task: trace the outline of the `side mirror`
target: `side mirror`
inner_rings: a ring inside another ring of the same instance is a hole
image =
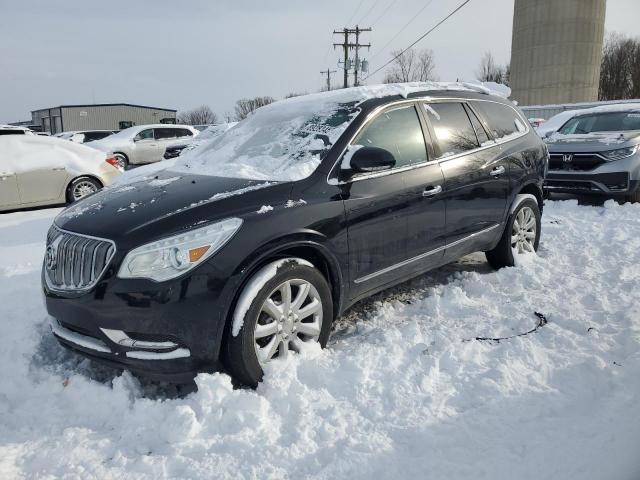
[[[549,138],[554,134],[552,133],[556,133],[552,130],[547,131],[544,135],[544,138]]]
[[[360,173],[365,173],[376,172],[393,168],[396,163],[396,161],[392,153],[384,149],[376,147],[368,147],[361,147],[354,151],[349,162],[349,166],[353,172]]]

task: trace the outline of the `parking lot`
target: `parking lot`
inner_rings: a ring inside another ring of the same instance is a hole
[[[0,437],[3,441],[0,475],[57,478],[209,477],[262,478],[270,477],[367,478],[384,468],[388,478],[421,478],[426,470],[435,478],[556,478],[559,471],[565,479],[637,478],[637,440],[640,430],[637,399],[640,392],[640,308],[636,295],[640,274],[640,205],[613,203],[578,205],[576,199],[546,202],[539,254],[514,267],[492,272],[481,255],[473,255],[354,306],[337,322],[327,350],[313,350],[271,363],[259,390],[234,390],[225,374],[202,375],[197,378],[198,391],[188,394],[116,373],[65,351],[49,333],[39,280],[46,231],[59,208],[2,214],[0,224],[3,248],[0,252],[0,319],[5,346],[0,352]]]

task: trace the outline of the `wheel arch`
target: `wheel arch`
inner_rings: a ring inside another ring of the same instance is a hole
[[[99,184],[100,188],[104,188],[104,184],[102,180],[97,176],[93,174],[80,174],[71,178],[67,184],[64,191],[65,193],[65,200],[69,203],[71,203],[70,197],[71,191],[71,185],[77,180],[84,178],[89,178],[95,181]]]
[[[530,182],[523,185],[519,190],[515,191],[513,196],[512,203],[516,200],[518,194],[529,194],[534,195],[537,201],[539,208],[541,214],[543,210],[543,192],[539,185],[534,182]]]

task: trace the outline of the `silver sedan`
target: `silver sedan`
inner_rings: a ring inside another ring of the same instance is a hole
[[[86,146],[49,137],[30,135],[0,135],[0,211],[48,205],[71,203],[112,183],[122,172],[116,159],[104,153]]]

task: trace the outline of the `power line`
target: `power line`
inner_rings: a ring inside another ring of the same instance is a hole
[[[372,27],[376,25],[379,20],[383,17],[398,0],[392,0],[390,3],[383,11],[371,24]]]
[[[359,23],[362,23],[369,15],[377,5],[380,1],[381,0],[376,0],[367,12],[361,19]]]
[[[436,25],[430,29],[411,44],[387,62],[367,76],[362,80],[365,80],[381,70],[388,65],[394,61],[408,50],[414,46],[432,32],[436,29],[472,0],[466,0],[458,6],[450,13],[440,21]]]
[[[364,0],[361,0],[360,2],[353,13],[349,19],[346,23],[347,25],[350,24],[355,17],[360,8],[364,2]]]
[[[379,50],[369,59],[372,60],[385,50],[412,22],[431,4],[433,0],[429,0],[402,28]]]

